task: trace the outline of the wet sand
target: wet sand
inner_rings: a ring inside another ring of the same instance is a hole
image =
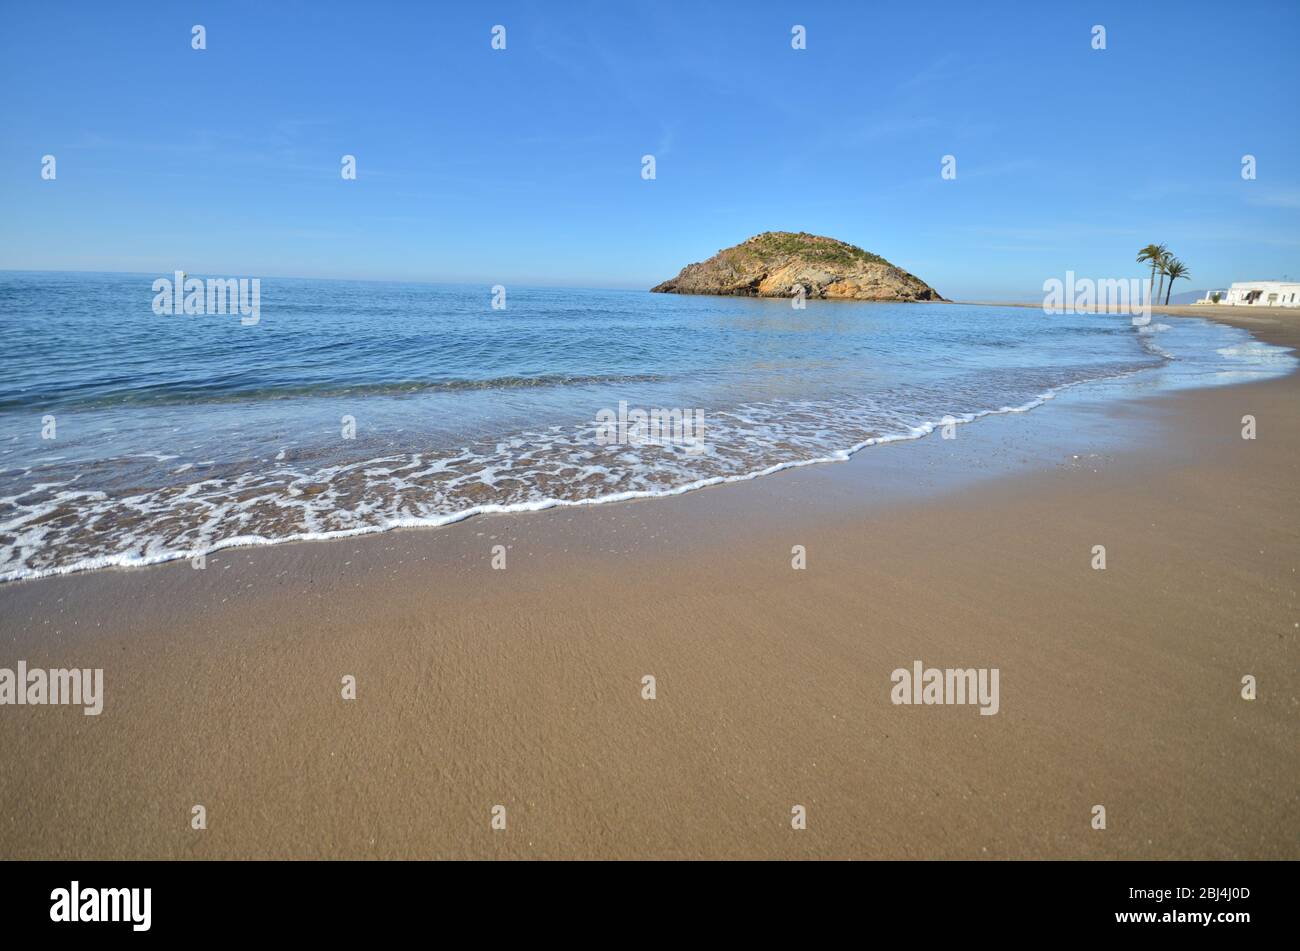
[[[0,706],[0,858],[498,857],[673,858],[1300,858],[1299,606],[1300,375],[1115,404],[1077,397],[959,428],[957,437],[871,447],[843,464],[810,467],[661,500],[476,518],[445,528],[217,552],[200,571],[186,562],[43,579],[0,586],[0,666],[103,667],[105,711],[95,718],[69,707]],[[891,704],[891,672],[919,660],[928,666],[998,668],[1001,709]],[[1244,326],[1268,342],[1300,347],[1300,314],[1188,311]],[[1241,439],[1242,415],[1256,416],[1258,439]],[[1258,699],[1241,698],[1243,676],[1257,678]],[[206,807],[207,829],[191,828],[193,805]],[[806,807],[807,829],[791,829],[793,806]],[[793,546],[806,548],[807,569],[791,568]],[[341,698],[343,677],[356,677],[356,700]],[[1094,545],[1106,546],[1106,570],[1092,568]],[[1106,829],[1091,828],[1094,805],[1106,807]],[[505,806],[506,829],[491,828],[493,806]],[[656,677],[656,699],[642,699],[644,675]],[[495,545],[505,546],[506,568],[493,568]]]

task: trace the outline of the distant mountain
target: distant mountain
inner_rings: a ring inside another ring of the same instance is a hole
[[[895,266],[880,256],[836,239],[804,233],[765,232],[724,250],[705,261],[688,265],[675,277],[650,289],[656,293],[701,294],[792,298],[802,286],[807,298],[879,301],[942,301],[940,294],[917,277]]]
[[[1170,305],[1190,304],[1207,296],[1207,294],[1216,290],[1226,295],[1226,287],[1219,287],[1208,290],[1187,291],[1173,294],[1170,300]]]

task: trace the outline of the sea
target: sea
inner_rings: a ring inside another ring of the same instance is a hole
[[[261,278],[257,320],[229,313],[158,312],[155,274],[0,272],[0,582],[113,566],[148,565],[230,547],[441,525],[472,516],[669,495],[807,465],[837,463],[883,442],[926,438],[944,426],[973,425],[993,413],[1051,412],[1051,399],[1066,388],[1093,387],[1100,396],[1119,378],[1144,382],[1125,395],[1262,379],[1294,371],[1296,357],[1234,328],[1199,319],[1044,313],[1041,309],[974,305],[810,301],[800,310],[787,300],[659,295],[645,291]]]

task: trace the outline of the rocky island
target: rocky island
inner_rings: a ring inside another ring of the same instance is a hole
[[[765,232],[717,253],[706,261],[690,264],[675,277],[652,288],[651,292],[769,297],[794,297],[801,286],[807,298],[876,301],[944,301],[940,294],[917,277],[891,264],[884,258],[843,241],[807,233]]]

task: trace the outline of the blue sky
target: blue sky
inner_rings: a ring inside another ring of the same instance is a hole
[[[835,236],[881,254],[955,298],[1034,298],[1050,276],[1136,277],[1135,250],[1152,240],[1167,242],[1194,274],[1181,290],[1300,275],[1300,2],[1263,2],[768,2],[290,3],[62,3],[5,1],[0,8],[0,267],[452,281],[644,288],[760,230],[802,230]],[[339,177],[342,155],[357,156],[357,181]],[[190,49],[191,25],[207,27],[207,50]],[[791,50],[791,25],[807,27],[807,50]],[[56,155],[57,180],[40,179],[41,156]],[[490,49],[492,25],[507,27],[507,50]],[[657,179],[641,179],[641,155],[656,155]],[[1257,180],[1241,179],[1242,155],[1256,156]],[[957,157],[957,179],[940,179],[943,155]],[[1093,25],[1105,25],[1107,50],[1091,49]]]

